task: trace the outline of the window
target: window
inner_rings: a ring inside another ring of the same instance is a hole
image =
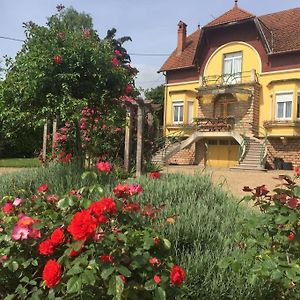
[[[300,93],[298,93],[297,98],[297,118],[300,119]]]
[[[276,119],[279,120],[288,120],[292,118],[292,111],[293,93],[291,92],[279,92],[281,93],[276,93]]]
[[[193,120],[193,109],[194,103],[192,101],[188,101],[188,124],[192,124]]]
[[[224,60],[223,64],[224,70],[223,69],[224,79],[224,83],[227,84],[235,84],[241,82],[242,62],[242,52],[237,52],[233,53],[229,53],[224,55]]]
[[[173,122],[174,124],[183,123],[183,101],[176,101],[178,102],[173,102]]]

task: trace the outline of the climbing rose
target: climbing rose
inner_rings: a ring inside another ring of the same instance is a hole
[[[43,184],[39,187],[38,187],[37,191],[41,193],[44,192],[46,192],[48,189],[48,185],[47,184]]]
[[[78,240],[85,240],[89,237],[95,234],[95,231],[97,226],[97,222],[95,218],[91,215],[89,211],[85,210],[76,213],[73,217],[67,229],[68,232],[72,235],[73,239]]]
[[[159,259],[155,257],[149,259],[149,263],[154,266],[154,265],[159,264]]]
[[[148,174],[149,178],[154,179],[159,179],[161,176],[160,172],[151,172]]]
[[[88,38],[90,35],[90,30],[86,29],[84,30],[83,31],[83,36],[84,38]]]
[[[108,254],[110,255],[102,255],[99,257],[101,261],[101,262],[106,263],[110,263],[114,260],[113,259],[112,255]]]
[[[60,55],[55,55],[53,58],[54,63],[58,65],[62,62],[62,56]]]
[[[114,59],[113,57],[111,61],[112,63],[116,68],[119,64],[119,62],[117,58],[115,56]]]
[[[3,207],[2,210],[5,214],[9,214],[13,212],[14,209],[13,202],[9,202],[11,201],[7,202]]]
[[[65,239],[64,232],[61,228],[58,228],[54,230],[50,237],[50,239],[53,245],[55,246],[59,245],[63,243]]]
[[[153,279],[156,284],[158,284],[162,281],[161,280],[160,276],[156,275],[154,275]]]
[[[131,94],[133,90],[133,86],[130,84],[128,84],[125,89],[125,93],[126,95],[130,95]]]
[[[124,282],[122,283],[126,283],[126,279],[124,275],[119,275],[119,278]]]
[[[44,280],[47,287],[50,288],[55,286],[59,284],[61,277],[61,267],[59,263],[55,260],[51,259],[52,260],[48,260],[44,268],[42,275],[43,280]]]
[[[296,175],[300,176],[300,166],[296,166],[295,168],[294,166],[294,171],[296,174]]]
[[[96,165],[97,169],[102,172],[107,173],[109,173],[111,171],[112,167],[112,166],[109,162],[105,162],[101,161],[102,162],[98,162]]]
[[[53,254],[54,250],[54,246],[51,240],[49,239],[48,239],[44,241],[39,244],[38,249],[40,254],[45,255],[49,255]]]
[[[177,265],[173,265],[170,276],[170,280],[172,284],[180,286],[184,281],[185,279],[185,271],[182,269]]]
[[[289,241],[293,241],[295,238],[295,234],[294,233],[290,233],[288,237],[288,238]]]
[[[121,56],[121,52],[119,50],[115,50],[114,52],[116,56]]]

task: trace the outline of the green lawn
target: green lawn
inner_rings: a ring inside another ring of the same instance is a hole
[[[20,168],[24,168],[39,167],[40,165],[40,163],[38,159],[36,158],[11,158],[9,159],[0,159],[0,167],[5,167]]]

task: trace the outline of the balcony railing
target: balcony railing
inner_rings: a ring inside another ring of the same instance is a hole
[[[258,78],[255,70],[254,69],[250,71],[249,71],[232,74],[227,74],[208,76],[202,77],[201,75],[199,80],[200,85],[200,89],[203,88],[217,86],[228,86],[242,84],[253,83],[258,82]]]
[[[234,129],[235,119],[232,115],[228,117],[208,118],[194,118],[192,123],[190,124],[182,124],[178,125],[178,124],[175,126],[182,129],[193,130],[205,132],[228,131],[230,131]],[[170,128],[174,127],[174,124],[170,124],[166,126]]]

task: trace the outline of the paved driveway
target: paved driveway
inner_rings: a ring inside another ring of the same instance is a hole
[[[226,190],[231,192],[236,196],[240,198],[247,194],[242,191],[244,186],[254,187],[265,184],[267,188],[271,191],[277,186],[281,184],[281,180],[274,179],[280,175],[288,175],[293,176],[293,171],[277,170],[265,172],[251,171],[232,171],[228,169],[220,169],[216,168],[204,169],[198,166],[168,166],[164,168],[163,172],[172,173],[182,173],[189,174],[200,173],[202,172],[209,175],[212,179],[215,184],[219,184]],[[300,183],[299,179],[298,181],[299,185]]]

